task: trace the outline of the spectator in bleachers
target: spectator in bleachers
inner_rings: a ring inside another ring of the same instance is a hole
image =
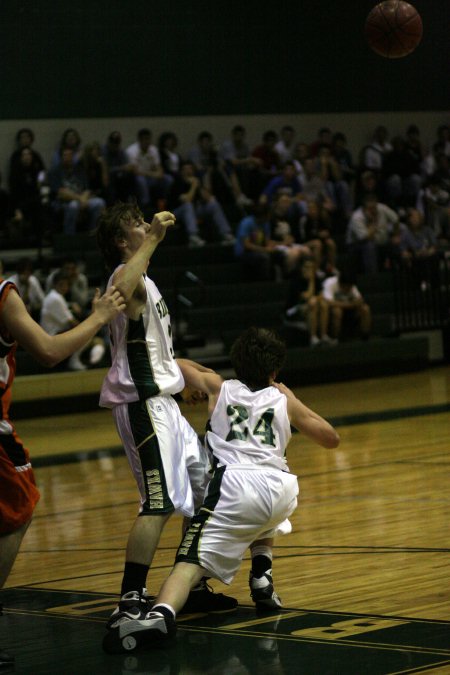
[[[53,287],[43,300],[40,319],[40,324],[45,331],[51,335],[55,335],[64,332],[77,325],[79,321],[71,311],[65,296],[69,291],[70,282],[64,272],[60,271],[53,277]],[[84,370],[88,367],[81,361],[81,357],[85,351],[89,350],[89,365],[95,365],[102,359],[105,352],[105,346],[102,338],[96,336],[86,345],[70,357],[67,363],[67,367],[71,370],[79,371]]]
[[[314,158],[318,156],[319,150],[323,147],[328,147],[331,152],[332,146],[332,139],[333,139],[331,130],[327,127],[321,127],[318,132],[316,140],[311,143],[309,149],[310,156]]]
[[[436,131],[436,140],[433,146],[433,150],[434,154],[441,152],[445,154],[450,158],[450,126],[443,124],[438,127]]]
[[[332,343],[341,339],[344,335],[353,337],[357,335],[363,339],[368,339],[370,334],[372,320],[370,307],[364,300],[356,284],[356,277],[348,271],[342,271],[338,275],[328,278],[324,281],[321,296],[321,304],[322,342]]]
[[[360,157],[360,171],[370,170],[379,178],[382,173],[386,154],[392,150],[392,146],[388,139],[388,131],[386,127],[382,125],[378,125],[374,131],[372,141],[361,150]]]
[[[322,340],[319,336],[320,322],[320,312],[321,308],[320,295],[322,285],[322,281],[317,274],[316,266],[314,260],[309,257],[303,257],[301,265],[295,274],[291,278],[287,303],[287,307],[284,317],[284,325],[291,327],[303,329],[307,328],[309,332],[310,345],[314,347],[320,344]],[[325,332],[323,338],[324,343],[331,343],[333,342]]]
[[[259,199],[260,203],[266,203],[270,204],[281,195],[287,195],[289,198],[289,220],[294,223],[298,233],[298,223],[301,216],[305,213],[307,208],[303,193],[303,188],[297,176],[294,161],[288,161],[280,174],[272,178],[266,186]]]
[[[82,166],[74,161],[73,150],[65,148],[62,153],[62,162],[49,172],[49,180],[52,199],[52,208],[56,214],[63,213],[63,230],[65,234],[76,234],[80,214],[87,214],[89,231],[94,229],[99,215],[105,207],[105,203],[103,199],[92,194],[87,187],[87,178]]]
[[[314,201],[323,206],[330,214],[334,212],[336,207],[333,201],[327,191],[326,183],[319,173],[316,167],[316,160],[309,157],[304,160],[304,176],[302,180],[302,191],[303,197],[307,202]]]
[[[332,236],[332,220],[330,214],[323,206],[314,200],[307,201],[307,213],[300,220],[299,226],[300,234],[300,241],[310,250],[316,265],[317,272],[323,276],[337,273],[336,266],[337,246],[335,241]]]
[[[102,155],[100,144],[96,141],[86,145],[82,152],[80,163],[86,177],[87,187],[91,194],[101,198],[106,202],[110,203],[109,188],[110,185],[108,168],[105,160]]]
[[[424,220],[422,215],[417,209],[411,208],[407,210],[406,221],[406,226],[401,232],[400,241],[399,245],[403,262],[411,269],[415,282],[423,288],[424,283],[426,288],[430,285],[434,287],[438,284],[439,278],[439,243],[433,229],[424,224]]]
[[[293,160],[299,180],[304,184],[304,178],[305,174],[304,169],[304,164],[307,159],[311,157],[308,144],[301,142],[297,142],[294,147],[293,152]]]
[[[398,214],[386,205],[379,202],[375,195],[366,195],[362,205],[353,212],[348,224],[346,236],[346,244],[355,268],[365,273],[375,274],[383,267],[391,236],[398,228],[399,219]]]
[[[203,246],[206,241],[199,236],[199,222],[200,220],[205,231],[213,229],[210,233],[211,238],[215,236],[219,237],[220,241],[225,244],[234,244],[234,238],[230,225],[218,201],[202,183],[201,179],[195,174],[195,166],[190,162],[184,162],[181,168],[180,174],[175,176],[168,195],[168,207],[178,220],[183,223],[187,233],[189,246],[194,247]]]
[[[311,255],[311,250],[305,245],[300,243],[298,223],[298,213],[296,216],[292,209],[293,198],[289,195],[282,192],[275,197],[272,202],[270,212],[270,238],[278,257],[278,261],[281,268],[282,275],[287,278],[299,267],[303,258]]]
[[[415,125],[411,123],[406,130],[405,141],[407,151],[415,163],[419,170],[419,172],[423,177],[424,171],[424,162],[427,154],[422,142],[419,128]]]
[[[375,172],[367,169],[368,170],[363,171],[358,175],[355,187],[355,206],[358,207],[363,203],[365,196],[373,194],[377,195],[378,200],[381,198],[382,190],[379,177]]]
[[[425,223],[434,233],[442,249],[447,250],[450,245],[450,192],[443,187],[440,179],[437,174],[433,174],[427,181],[419,193],[416,206],[422,217]]]
[[[236,176],[242,194],[249,200],[256,200],[259,196],[260,190],[259,167],[259,160],[251,156],[249,147],[246,140],[246,129],[241,125],[235,125],[231,131],[231,137],[223,142],[221,147],[220,154],[230,174],[234,172]],[[245,204],[245,200],[240,199]]]
[[[36,319],[38,318],[45,295],[41,285],[38,279],[33,273],[33,261],[28,257],[23,257],[17,263],[15,273],[9,276],[8,280],[12,281],[17,287],[21,297],[30,315]]]
[[[254,207],[253,213],[243,218],[237,228],[235,248],[235,256],[242,264],[242,270],[244,278],[249,281],[268,281],[274,277],[274,259],[276,255],[274,249],[274,243],[271,239],[271,230],[269,216],[269,209],[267,204],[259,204]]]
[[[58,166],[62,163],[63,159],[64,150],[68,149],[72,151],[73,160],[75,163],[79,161],[81,157],[81,137],[77,130],[73,128],[67,128],[63,133],[59,144],[52,157],[50,169],[52,169]]]
[[[127,202],[131,197],[135,196],[136,191],[135,186],[135,180],[134,165],[130,162],[122,145],[122,137],[120,131],[112,131],[108,136],[105,144],[102,150],[103,157],[108,168],[110,189],[110,199],[111,203],[118,201]]]
[[[324,144],[318,151],[316,162],[316,171],[324,183],[326,192],[334,204],[334,210],[346,220],[350,217],[352,209],[352,201],[349,184],[342,178],[342,171],[340,166],[332,154],[330,147]]]
[[[275,149],[279,156],[282,167],[287,162],[293,159],[295,132],[294,128],[290,125],[284,125],[280,132],[280,138],[276,144]]]
[[[61,261],[61,266],[52,271],[46,278],[45,289],[46,293],[50,292],[54,285],[54,281],[57,275],[61,273],[67,278],[69,287],[65,297],[68,303],[70,309],[77,318],[81,318],[87,315],[90,297],[89,282],[87,276],[81,271],[77,262],[72,256],[67,256]]]
[[[174,132],[169,131],[161,134],[158,140],[158,148],[162,167],[164,174],[174,177],[180,173],[182,161],[181,155],[177,152],[178,142],[178,138]]]
[[[332,144],[332,155],[340,168],[341,172],[341,177],[350,187],[353,183],[356,175],[356,170],[354,164],[352,155],[347,145],[347,137],[341,132],[337,132],[333,135]]]
[[[281,168],[281,164],[279,156],[275,148],[278,138],[276,132],[272,130],[267,130],[263,135],[261,143],[254,147],[251,154],[253,158],[257,160],[258,164],[257,170],[258,174],[258,194],[260,194],[270,180],[277,175]]]
[[[172,178],[163,172],[158,149],[152,142],[152,132],[146,128],[141,128],[137,134],[137,141],[127,147],[126,152],[128,162],[132,165],[134,170],[137,199],[139,206],[145,210],[152,206],[159,208],[163,206],[163,202],[167,197],[168,191],[172,182]]]
[[[33,242],[40,243],[42,234],[43,220],[41,197],[41,183],[42,165],[35,157],[30,147],[23,147],[18,156],[18,160],[12,163],[9,179],[10,206],[12,213],[12,218],[10,224],[10,236],[14,240],[28,239],[28,243]]]
[[[10,156],[9,165],[10,176],[16,166],[21,163],[22,149],[27,148],[31,151],[32,157],[32,164],[38,172],[45,171],[45,166],[41,156],[33,147],[35,139],[34,132],[28,128],[20,128],[16,135],[16,148]]]
[[[421,171],[421,161],[410,153],[404,140],[401,136],[397,136],[392,139],[392,150],[385,155],[382,174],[386,201],[392,208],[406,207],[415,205],[422,182]]]

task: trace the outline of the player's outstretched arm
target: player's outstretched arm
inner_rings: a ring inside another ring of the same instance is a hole
[[[203,368],[194,362],[192,363],[185,359],[178,359],[177,361],[181,370],[186,384],[189,388],[200,391],[208,396],[208,407],[210,414],[215,406],[223,381],[222,377],[210,369],[200,370],[198,368]]]
[[[53,336],[48,335],[37,322],[32,319],[19,295],[14,291],[10,292],[5,302],[5,310],[2,315],[2,321],[9,334],[27,351],[42,364],[51,367],[68,357],[74,352],[80,349],[89,342],[104,324],[108,323],[121,311],[126,307],[121,295],[114,287],[110,287],[101,297],[98,288],[93,303],[92,313],[82,322],[72,329],[60,334]]]
[[[326,420],[303,404],[288,387],[281,383],[272,383],[280,392],[286,395],[287,401],[287,412],[292,426],[323,447],[328,448],[335,448],[339,445],[340,437],[336,431]]]

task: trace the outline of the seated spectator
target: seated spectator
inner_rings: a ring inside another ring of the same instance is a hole
[[[292,159],[294,163],[296,170],[297,176],[303,185],[304,183],[304,179],[305,175],[304,168],[304,164],[307,159],[311,157],[309,150],[309,146],[303,142],[297,142],[294,147]]]
[[[439,246],[437,238],[433,230],[429,227],[425,225],[422,214],[416,209],[412,208],[408,210],[406,217],[406,226],[401,232],[399,246],[403,263],[412,270],[414,282],[423,289],[438,286],[439,282]]]
[[[325,185],[325,189],[334,206],[334,211],[345,219],[351,216],[352,205],[352,201],[349,184],[342,178],[342,172],[340,166],[332,154],[329,146],[324,144],[318,151],[316,162],[316,169],[317,173]]]
[[[78,319],[86,317],[88,309],[88,304],[90,299],[89,284],[87,276],[80,270],[77,262],[72,256],[66,256],[62,261],[60,267],[50,272],[47,278],[45,288],[47,294],[54,286],[54,280],[56,276],[61,273],[66,277],[69,283],[69,289],[65,296],[71,311]]]
[[[348,224],[346,236],[346,243],[350,254],[354,262],[354,268],[373,275],[383,266],[392,233],[398,228],[399,219],[397,213],[384,204],[380,203],[375,195],[367,195],[361,207],[354,211]]]
[[[293,159],[295,132],[294,128],[290,125],[284,125],[280,132],[280,137],[279,141],[275,144],[275,149],[279,156],[281,165],[283,166],[289,161]]]
[[[299,215],[304,212],[304,205],[298,202],[303,202],[303,188],[297,176],[295,165],[293,161],[288,161],[284,166],[282,172],[271,179],[261,194],[260,199],[260,203],[271,203],[273,199],[281,194],[285,194],[291,197],[291,202],[297,209]]]
[[[254,207],[254,212],[242,219],[238,226],[236,235],[235,252],[236,258],[241,261],[244,278],[249,281],[266,281],[274,278],[274,267],[276,256],[274,248],[274,243],[271,239],[271,231],[269,217],[269,210],[267,204],[259,204]]]
[[[379,178],[376,173],[370,170],[366,170],[358,174],[355,190],[355,206],[357,207],[361,206],[364,200],[367,195],[376,195],[378,199],[381,199],[382,189]]]
[[[127,147],[126,152],[128,162],[132,165],[134,170],[137,199],[139,206],[146,211],[150,206],[159,208],[165,205],[161,202],[166,199],[172,180],[171,176],[164,174],[161,164],[158,148],[152,142],[152,134],[149,129],[143,128],[138,131],[136,142]]]
[[[426,225],[432,229],[439,243],[440,247],[444,250],[448,249],[450,245],[450,191],[448,191],[442,186],[440,178],[437,174],[432,174],[419,192],[417,203],[417,208],[421,214]]]
[[[253,202],[259,197],[260,190],[259,167],[259,160],[251,156],[249,147],[246,141],[246,133],[245,128],[241,125],[237,125],[232,129],[230,139],[224,141],[221,147],[220,154],[230,175],[234,173],[242,195],[247,199],[238,196],[236,200],[246,206],[249,200]]]
[[[303,257],[301,265],[296,274],[291,277],[287,307],[284,318],[284,325],[302,329],[308,328],[310,339],[310,344],[313,348],[321,343],[321,338],[319,337],[320,315],[321,306],[320,299],[320,293],[322,285],[322,281],[316,272],[316,266],[314,260],[308,257]],[[333,341],[324,333],[324,343]]]
[[[33,146],[35,139],[34,132],[28,128],[23,128],[18,130],[16,137],[16,148],[10,157],[9,167],[10,173],[14,171],[16,166],[21,164],[22,151],[25,147],[30,150],[32,155],[32,164],[38,173],[45,170],[45,166],[41,156],[32,146]]]
[[[158,140],[158,148],[161,164],[164,174],[175,177],[180,172],[182,161],[180,154],[176,151],[178,144],[178,139],[175,133],[169,131],[161,134]]]
[[[23,257],[17,263],[15,273],[7,278],[17,286],[21,297],[29,313],[34,319],[38,319],[41,308],[45,295],[41,285],[38,279],[33,273],[33,262],[29,257]]]
[[[300,220],[299,226],[300,234],[300,241],[309,248],[314,259],[318,274],[326,275],[336,274],[336,263],[337,245],[331,234],[331,230],[332,224],[330,215],[324,207],[314,200],[307,201],[307,213]]]
[[[326,183],[317,170],[317,164],[315,159],[311,158],[306,158],[303,163],[304,173],[302,184],[302,191],[303,197],[306,202],[314,201],[321,205],[330,214],[334,212],[336,207],[327,190]]]
[[[100,144],[95,141],[86,145],[82,152],[80,163],[86,177],[87,187],[91,194],[101,198],[106,202],[110,203],[109,192],[109,171],[105,160],[102,155]]]
[[[385,155],[382,172],[384,189],[387,202],[392,208],[405,207],[415,205],[422,182],[421,171],[421,161],[414,157],[408,150],[404,139],[397,135],[392,141],[392,150]]]
[[[9,238],[9,231],[8,227],[11,215],[10,198],[8,191],[3,188],[2,183],[2,174],[0,170],[0,233],[4,238]]]
[[[437,153],[442,152],[450,158],[450,126],[443,124],[438,127],[436,131],[436,141],[433,146],[433,150],[434,154],[439,154]]]
[[[74,163],[77,163],[81,157],[81,138],[77,130],[73,128],[68,128],[63,133],[58,147],[53,154],[50,168],[52,169],[57,167],[62,163],[63,159],[64,150],[69,149],[72,153]]]
[[[79,322],[70,309],[65,297],[69,290],[69,280],[61,270],[54,276],[52,289],[45,297],[42,306],[40,320],[40,324],[45,331],[51,335],[55,335],[64,332],[77,325]],[[103,340],[97,336],[81,349],[73,354],[67,362],[67,367],[71,370],[80,371],[88,368],[81,360],[81,356],[85,351],[89,350],[88,360],[90,365],[94,365],[100,362],[104,355],[105,351],[105,346]]]
[[[342,180],[344,180],[349,186],[352,185],[356,175],[356,170],[353,161],[352,155],[347,146],[347,140],[345,135],[341,132],[337,132],[333,135],[331,152],[333,156],[340,168]]]
[[[279,173],[281,166],[280,158],[275,148],[278,138],[276,132],[272,130],[268,130],[263,134],[262,143],[256,146],[251,153],[253,158],[257,160],[258,164],[258,194],[260,194],[270,180]]]
[[[175,176],[168,195],[168,207],[174,214],[178,220],[182,222],[188,235],[188,242],[191,247],[203,246],[206,242],[199,235],[199,221],[201,221],[204,230],[214,228],[214,232],[209,232],[211,239],[214,235],[219,237],[220,241],[225,244],[233,244],[235,240],[229,223],[219,203],[208,189],[204,187],[200,179],[195,174],[195,166],[190,162],[186,162],[182,165],[180,174]]]
[[[12,239],[27,239],[29,243],[33,241],[40,244],[42,238],[43,224],[43,216],[41,198],[41,191],[42,163],[38,160],[29,147],[23,147],[17,156],[16,160],[12,162],[9,179],[10,207],[13,215],[10,225],[10,234]]]
[[[385,126],[379,125],[374,131],[371,143],[367,145],[361,150],[360,157],[360,171],[370,170],[379,178],[382,173],[386,154],[392,150],[392,146],[388,139],[388,131]]]
[[[208,189],[220,204],[228,218],[235,220],[241,218],[244,212],[241,207],[251,201],[243,195],[235,170],[232,165],[226,163],[216,148],[212,134],[205,130],[198,135],[196,146],[190,149],[187,159],[194,165],[197,176],[201,179],[203,186]]]
[[[288,277],[300,266],[302,259],[306,256],[310,256],[311,252],[307,245],[299,244],[298,216],[293,218],[292,205],[293,198],[283,193],[279,193],[272,203],[270,213],[270,238],[273,243],[274,250],[278,255],[278,259],[284,277]]]
[[[65,234],[76,234],[80,214],[88,214],[88,226],[91,231],[95,228],[98,216],[105,207],[105,203],[103,199],[92,194],[87,187],[87,179],[81,164],[75,164],[72,150],[68,148],[63,150],[61,163],[50,171],[49,180],[52,197],[52,206],[55,213],[63,213],[63,230]]]
[[[427,154],[421,141],[419,128],[415,125],[411,123],[406,130],[405,141],[407,151],[415,164],[419,168],[419,173],[423,174],[424,168],[424,163],[426,155]]]
[[[136,195],[134,165],[129,161],[125,151],[122,147],[122,137],[119,131],[112,131],[109,135],[105,144],[102,150],[103,157],[106,163],[109,175],[110,195],[110,202],[121,201],[126,202]]]
[[[354,275],[343,270],[339,275],[324,279],[321,297],[322,342],[327,342],[339,340],[343,337],[359,335],[362,339],[368,339],[371,328],[371,311],[369,306],[364,300],[356,284]],[[324,340],[324,335],[331,335],[331,339]]]
[[[318,156],[319,150],[323,147],[328,147],[331,153],[333,138],[332,133],[329,127],[323,127],[318,131],[316,140],[310,145],[309,152],[310,156],[314,158]]]

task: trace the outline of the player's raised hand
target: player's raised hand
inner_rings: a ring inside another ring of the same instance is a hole
[[[155,214],[150,225],[148,232],[151,237],[155,237],[158,241],[162,240],[166,234],[167,228],[174,225],[176,220],[175,215],[168,211],[162,211]]]

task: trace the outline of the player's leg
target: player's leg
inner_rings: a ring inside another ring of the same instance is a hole
[[[273,546],[274,538],[264,538],[255,541],[250,546],[252,565],[249,577],[250,594],[258,609],[277,609],[282,607],[281,601],[274,589],[272,573]]]
[[[2,588],[6,581],[10,573],[19,550],[22,541],[31,521],[29,521],[13,532],[0,536],[0,588]]]

